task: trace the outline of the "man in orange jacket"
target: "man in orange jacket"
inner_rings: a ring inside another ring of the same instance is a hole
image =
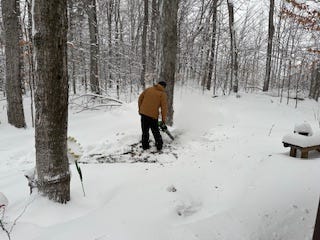
[[[142,146],[144,150],[150,148],[149,143],[149,129],[151,128],[156,144],[157,150],[161,150],[163,145],[162,137],[161,136],[158,125],[159,110],[161,109],[161,116],[163,124],[165,124],[167,115],[167,96],[165,92],[166,82],[160,81],[159,83],[153,86],[148,88],[141,93],[138,100],[139,113],[141,116],[142,140]]]

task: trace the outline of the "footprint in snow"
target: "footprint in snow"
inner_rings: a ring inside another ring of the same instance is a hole
[[[200,211],[202,204],[199,202],[190,202],[188,203],[183,203],[177,206],[176,209],[176,213],[180,216],[187,217],[192,215]]]

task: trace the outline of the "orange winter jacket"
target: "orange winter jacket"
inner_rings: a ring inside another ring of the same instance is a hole
[[[156,119],[158,119],[159,115],[159,110],[161,107],[161,114],[162,120],[165,124],[166,120],[167,114],[167,95],[166,95],[164,87],[159,84],[157,84],[152,87],[150,87],[144,90],[140,95],[138,101],[139,113],[150,117]]]

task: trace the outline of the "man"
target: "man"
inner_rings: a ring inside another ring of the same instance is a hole
[[[149,129],[151,128],[155,141],[157,149],[159,151],[162,149],[163,143],[161,135],[159,130],[158,123],[159,111],[161,108],[161,113],[162,123],[165,124],[167,115],[167,96],[165,92],[166,82],[162,81],[152,87],[150,87],[143,91],[139,97],[138,101],[139,113],[141,116],[142,140],[142,146],[144,150],[148,149],[150,148],[149,143]]]

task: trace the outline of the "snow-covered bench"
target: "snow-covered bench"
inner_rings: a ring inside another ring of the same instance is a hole
[[[320,151],[320,132],[313,133],[313,132],[310,125],[306,123],[298,125],[296,125],[294,131],[294,133],[285,135],[282,141],[284,145],[284,147],[290,147],[290,156],[295,157],[296,157],[298,149],[301,153],[301,158],[308,158],[308,155],[309,151],[315,150]]]

